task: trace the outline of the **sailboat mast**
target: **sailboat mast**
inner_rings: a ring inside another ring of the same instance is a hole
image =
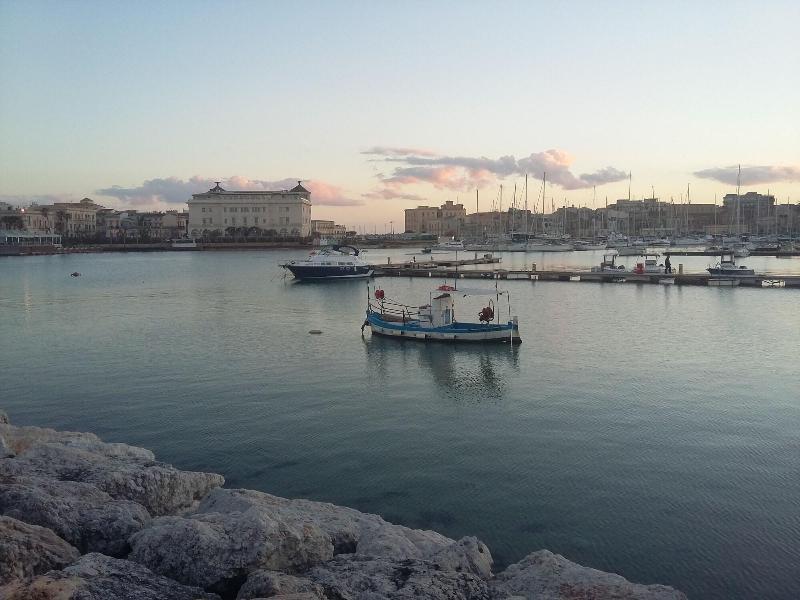
[[[741,164],[738,167],[737,182],[736,201],[737,207],[736,205],[737,233],[737,238],[741,238],[740,223],[740,186]]]
[[[528,226],[528,212],[529,214],[528,207],[528,175],[526,172],[525,179],[525,202],[524,206],[525,208],[524,219],[525,241],[526,247],[528,242],[528,233],[529,235]]]

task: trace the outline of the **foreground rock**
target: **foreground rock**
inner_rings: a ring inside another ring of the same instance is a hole
[[[149,450],[121,444],[104,443],[93,434],[56,431],[37,427],[17,427],[0,423],[0,436],[4,439],[7,450],[14,454],[13,459],[0,460],[0,473],[7,475],[19,475],[36,476],[91,484],[115,499],[137,502],[143,506],[153,515],[175,514],[190,507],[214,488],[222,485],[225,479],[216,474],[180,471],[171,466],[158,462]]]
[[[203,590],[182,585],[167,578],[158,576],[141,565],[125,560],[116,559],[93,553],[84,556],[75,564],[59,571],[51,571],[27,581],[17,581],[0,588],[0,597],[4,600],[155,600],[165,599],[174,600],[220,600],[217,595],[204,592]]]
[[[335,505],[304,500],[290,500],[255,491],[215,489],[201,503],[195,513],[182,517],[164,517],[153,520],[152,525],[131,537],[131,559],[146,565],[154,571],[182,582],[225,593],[241,583],[251,572],[261,569],[297,573],[333,558],[336,554],[403,559],[435,559],[448,566],[456,565],[488,576],[492,559],[487,548],[476,540],[451,548],[456,542],[435,532],[416,530],[388,523],[379,517]]]
[[[342,556],[311,569],[306,575],[313,582],[322,585],[328,598],[345,598],[355,600],[373,600],[384,598],[395,600],[404,599],[443,600],[489,600],[489,589],[486,581],[475,575],[469,573],[441,570],[429,561],[412,559],[372,558],[353,556]]]
[[[78,550],[62,539],[49,529],[25,523],[3,515],[0,519],[0,585],[12,580],[28,578],[55,569],[59,569],[76,561],[80,555]]]
[[[237,595],[237,600],[250,600],[259,598],[297,596],[303,594],[317,600],[323,600],[327,598],[321,585],[317,584],[306,578],[289,575],[275,571],[263,570],[258,570],[251,573]]]
[[[494,577],[490,550],[478,539],[470,536],[456,541],[432,531],[416,530],[386,522],[381,517],[326,503],[303,500],[290,500],[255,491],[222,489],[223,477],[214,474],[183,472],[157,461],[150,451],[122,444],[106,444],[94,435],[11,425],[0,410],[0,516],[0,571],[0,600],[89,600],[112,598],[125,600],[202,599],[367,600],[389,599],[468,600],[536,599],[541,600],[686,600],[682,593],[663,586],[632,584],[620,576],[582,567],[547,551],[536,552]]]
[[[122,556],[129,551],[128,537],[150,523],[151,519],[145,508],[137,503],[124,500],[115,500],[92,485],[71,481],[62,481],[40,477],[6,476],[0,475],[0,513],[31,524],[48,528],[83,552],[100,552],[114,556]]]
[[[523,598],[530,600],[686,600],[686,595],[670,587],[659,585],[643,585],[631,583],[621,576],[581,566],[547,550],[543,550],[533,553],[496,576],[490,584],[493,598]]]

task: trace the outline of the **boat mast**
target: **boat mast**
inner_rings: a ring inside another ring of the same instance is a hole
[[[546,208],[545,209],[546,193],[546,172],[544,172],[543,175],[542,201],[542,211],[541,215],[543,234],[544,232],[544,216]],[[777,229],[777,224],[776,226]],[[777,223],[777,219],[776,222]]]
[[[737,221],[736,225],[737,241],[740,241],[741,236],[740,225],[740,186],[741,164],[738,167],[737,181],[736,202],[736,217]]]
[[[528,181],[528,175],[526,172],[525,179],[525,197],[524,210],[525,208],[524,217],[525,243],[527,249],[529,231],[528,228]]]

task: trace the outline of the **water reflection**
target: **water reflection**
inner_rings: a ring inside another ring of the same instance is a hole
[[[442,343],[422,343],[409,340],[396,340],[368,334],[363,337],[367,370],[373,372],[376,377],[383,379],[388,378],[390,370],[400,369],[416,380],[420,373],[430,377],[440,394],[457,402],[491,402],[503,398],[508,388],[511,377],[519,372],[519,360],[520,346],[510,347],[504,344],[455,345]]]

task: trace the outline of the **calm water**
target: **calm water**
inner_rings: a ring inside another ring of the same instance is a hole
[[[524,344],[519,349],[458,347],[398,342],[360,335],[366,291],[364,282],[300,284],[284,279],[276,264],[301,252],[207,252],[5,258],[0,263],[0,403],[16,423],[94,431],[106,439],[145,446],[179,467],[225,473],[229,484],[350,505],[414,527],[434,528],[452,537],[475,534],[488,543],[498,563],[506,564],[542,547],[579,562],[639,581],[672,584],[695,598],[798,598],[800,586],[800,291],[508,281]],[[507,255],[504,266],[594,264],[602,252],[562,255]],[[427,300],[431,279],[380,279],[387,296],[414,303]],[[749,258],[742,262],[759,270],[800,272],[800,260]],[[675,257],[693,271],[706,267],[709,257]],[[478,313],[480,304],[459,305],[460,314]],[[387,251],[369,254],[384,263]]]

